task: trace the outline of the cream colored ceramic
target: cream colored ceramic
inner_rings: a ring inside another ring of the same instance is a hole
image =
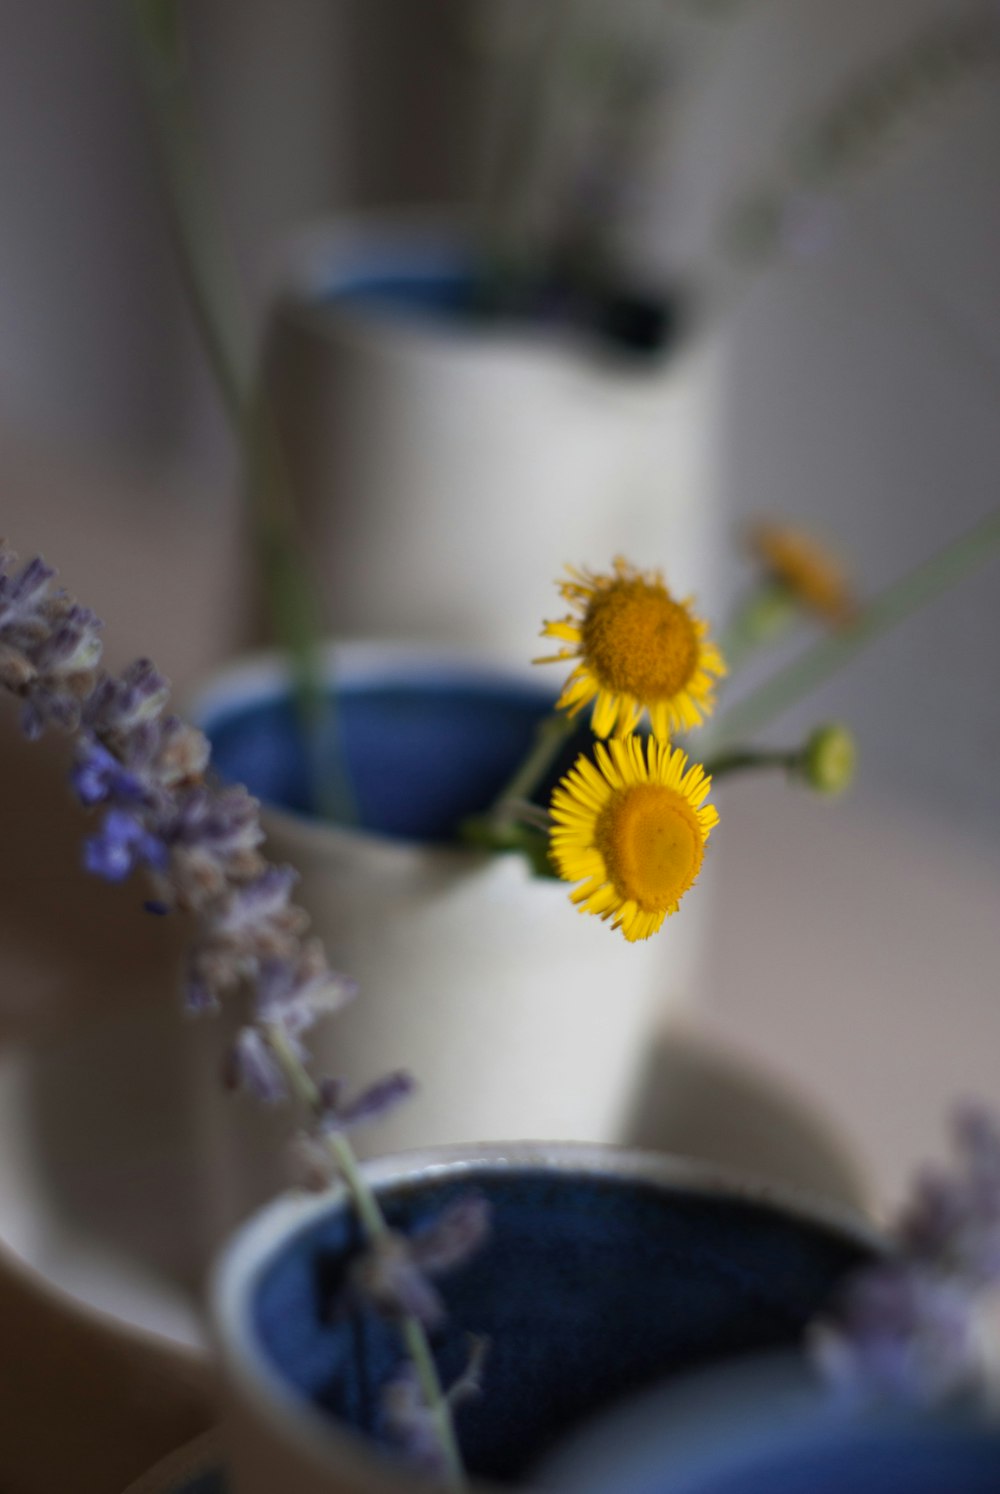
[[[279,279],[270,343],[270,376],[332,630],[342,636],[400,636],[471,644],[496,657],[519,663],[535,651],[540,622],[563,611],[552,582],[568,563],[602,568],[621,552],[643,567],[663,565],[680,594],[711,591],[720,517],[715,492],[717,373],[714,351],[706,344],[656,360],[628,360],[566,331],[352,303],[336,293],[381,276],[449,273],[461,252],[461,229],[445,220],[364,217],[317,224],[291,243]]]
[[[519,855],[495,856],[453,845],[426,844],[346,829],[263,805],[267,856],[301,872],[295,895],[309,913],[334,965],[359,982],[358,998],[316,1029],[311,1042],[318,1070],[361,1085],[399,1067],[413,1073],[419,1086],[413,1099],[357,1140],[363,1155],[456,1142],[539,1138],[615,1142],[624,1136],[652,1034],[668,1013],[695,1002],[711,886],[708,871],[658,938],[631,944],[607,925],[572,908],[565,883],[535,876]],[[216,1124],[211,1148],[220,1172],[211,1192],[223,1232],[281,1185],[280,1121],[219,1093],[217,1077],[223,1046],[231,1035],[225,1019],[208,1032],[200,1053],[202,1109]],[[338,646],[327,656],[335,677],[346,690],[361,682],[405,679],[412,670],[444,679],[469,663],[468,656],[411,646],[368,644]],[[209,682],[191,707],[194,719],[210,724],[286,691],[286,665],[268,654],[234,667]],[[519,674],[477,661],[474,666],[482,679],[519,680]]]

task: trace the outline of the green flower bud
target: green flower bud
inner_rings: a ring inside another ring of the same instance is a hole
[[[857,754],[855,741],[850,731],[840,723],[829,723],[815,729],[803,747],[800,763],[801,776],[809,786],[818,792],[829,795],[837,795],[845,791],[852,783],[855,771]]]

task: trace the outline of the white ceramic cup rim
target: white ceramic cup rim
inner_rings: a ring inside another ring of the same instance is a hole
[[[531,671],[530,665],[520,668],[484,657],[481,652],[444,644],[377,640],[329,642],[321,651],[322,673],[355,690],[366,685],[380,688],[388,684],[484,684],[504,685],[537,695],[540,704],[554,704],[557,697],[553,684]],[[185,701],[185,715],[203,730],[254,705],[288,695],[291,673],[287,654],[278,648],[250,653],[212,673]],[[289,836],[321,852],[335,846],[346,852],[363,849],[366,855],[376,854],[396,863],[429,857],[444,864],[480,865],[491,853],[458,845],[431,845],[375,831],[332,825],[307,813],[265,802],[265,817]]]
[[[315,1221],[344,1202],[347,1191],[340,1185],[321,1195],[282,1196],[249,1219],[227,1243],[212,1272],[210,1298],[212,1331],[229,1379],[260,1418],[321,1464],[332,1453],[343,1467],[387,1494],[411,1494],[412,1483],[392,1457],[369,1446],[358,1434],[341,1427],[295,1392],[260,1350],[249,1309],[261,1278],[285,1241],[307,1230]],[[861,1215],[840,1204],[745,1173],[667,1154],[582,1142],[518,1142],[443,1146],[377,1159],[364,1164],[364,1172],[375,1188],[389,1187],[416,1176],[454,1178],[491,1171],[544,1168],[567,1174],[590,1173],[710,1195],[727,1195],[774,1208],[808,1224],[822,1227],[876,1254],[885,1249],[884,1241]]]

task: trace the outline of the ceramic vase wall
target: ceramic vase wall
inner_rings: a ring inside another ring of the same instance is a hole
[[[398,1067],[413,1073],[418,1087],[414,1097],[357,1141],[363,1155],[454,1142],[541,1138],[612,1142],[624,1138],[663,1018],[696,1000],[710,888],[707,877],[656,939],[630,944],[607,924],[573,910],[565,882],[535,875],[521,854],[495,855],[455,843],[365,827],[344,828],[265,802],[262,813],[268,858],[295,866],[302,876],[296,891],[333,963],[359,983],[359,997],[316,1029],[311,1042],[318,1069],[359,1088]],[[362,761],[360,735],[352,745],[348,705],[370,691],[403,686],[418,702],[412,724],[426,734],[439,691],[468,692],[469,731],[484,744],[501,730],[508,699],[526,712],[526,741],[553,698],[540,681],[461,653],[372,643],[338,646],[330,654],[350,750]],[[252,1099],[222,1094],[216,1081],[222,1048],[232,1034],[233,1017],[205,1029],[200,1087],[215,1136],[208,1152],[219,1175],[210,1189],[220,1234],[281,1186],[286,1174],[280,1139],[290,1126],[286,1116],[262,1114]],[[253,745],[252,732],[288,694],[285,663],[272,655],[249,660],[216,677],[195,703],[195,714],[214,741],[217,760],[260,790],[253,759],[273,767],[274,747]],[[390,744],[383,775],[420,771],[406,747],[407,725],[389,713],[403,751]],[[434,774],[474,772],[478,755],[442,745]],[[432,782],[414,780],[413,794],[421,802],[434,792]],[[362,751],[367,760],[384,749],[374,735]],[[250,739],[242,758],[241,720]]]
[[[514,663],[536,654],[540,621],[563,610],[552,584],[567,563],[602,568],[621,552],[643,567],[662,565],[677,592],[711,594],[718,515],[713,476],[715,357],[712,347],[667,349],[659,358],[632,359],[555,325],[488,322],[458,313],[448,303],[465,271],[460,229],[442,220],[360,219],[322,223],[292,241],[279,280],[269,343],[268,376],[331,628],[336,635],[418,637],[469,644]]]

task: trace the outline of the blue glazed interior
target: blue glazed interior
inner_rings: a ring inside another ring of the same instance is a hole
[[[504,1482],[518,1479],[578,1422],[647,1383],[736,1353],[795,1344],[806,1321],[826,1303],[837,1280],[861,1258],[861,1247],[817,1226],[791,1219],[767,1205],[617,1180],[529,1169],[518,1173],[486,1171],[461,1183],[431,1180],[385,1191],[382,1197],[392,1224],[409,1231],[435,1217],[444,1204],[472,1185],[482,1189],[493,1206],[493,1232],[487,1249],[442,1282],[451,1320],[435,1344],[444,1379],[450,1381],[463,1367],[468,1332],[490,1338],[485,1394],[461,1411],[460,1431],[469,1470]],[[310,1402],[378,1438],[381,1428],[378,1391],[400,1363],[396,1330],[340,1296],[345,1261],[357,1244],[351,1218],[335,1212],[301,1230],[263,1270],[252,1313],[262,1353]]]
[[[488,808],[531,746],[537,725],[553,704],[547,691],[492,681],[451,681],[345,685],[337,695],[336,724],[363,829],[405,839],[446,843],[462,819]],[[304,814],[313,812],[309,760],[289,695],[281,693],[203,717],[201,723],[211,742],[214,764],[224,779],[245,784],[263,802]],[[579,747],[568,747],[552,779],[569,766]]]
[[[352,271],[342,272],[337,282],[321,298],[323,302],[354,305],[376,315],[381,311],[394,317],[409,315],[417,318],[466,317],[473,308],[475,281],[465,256],[442,249],[419,258],[387,252],[370,254]]]

